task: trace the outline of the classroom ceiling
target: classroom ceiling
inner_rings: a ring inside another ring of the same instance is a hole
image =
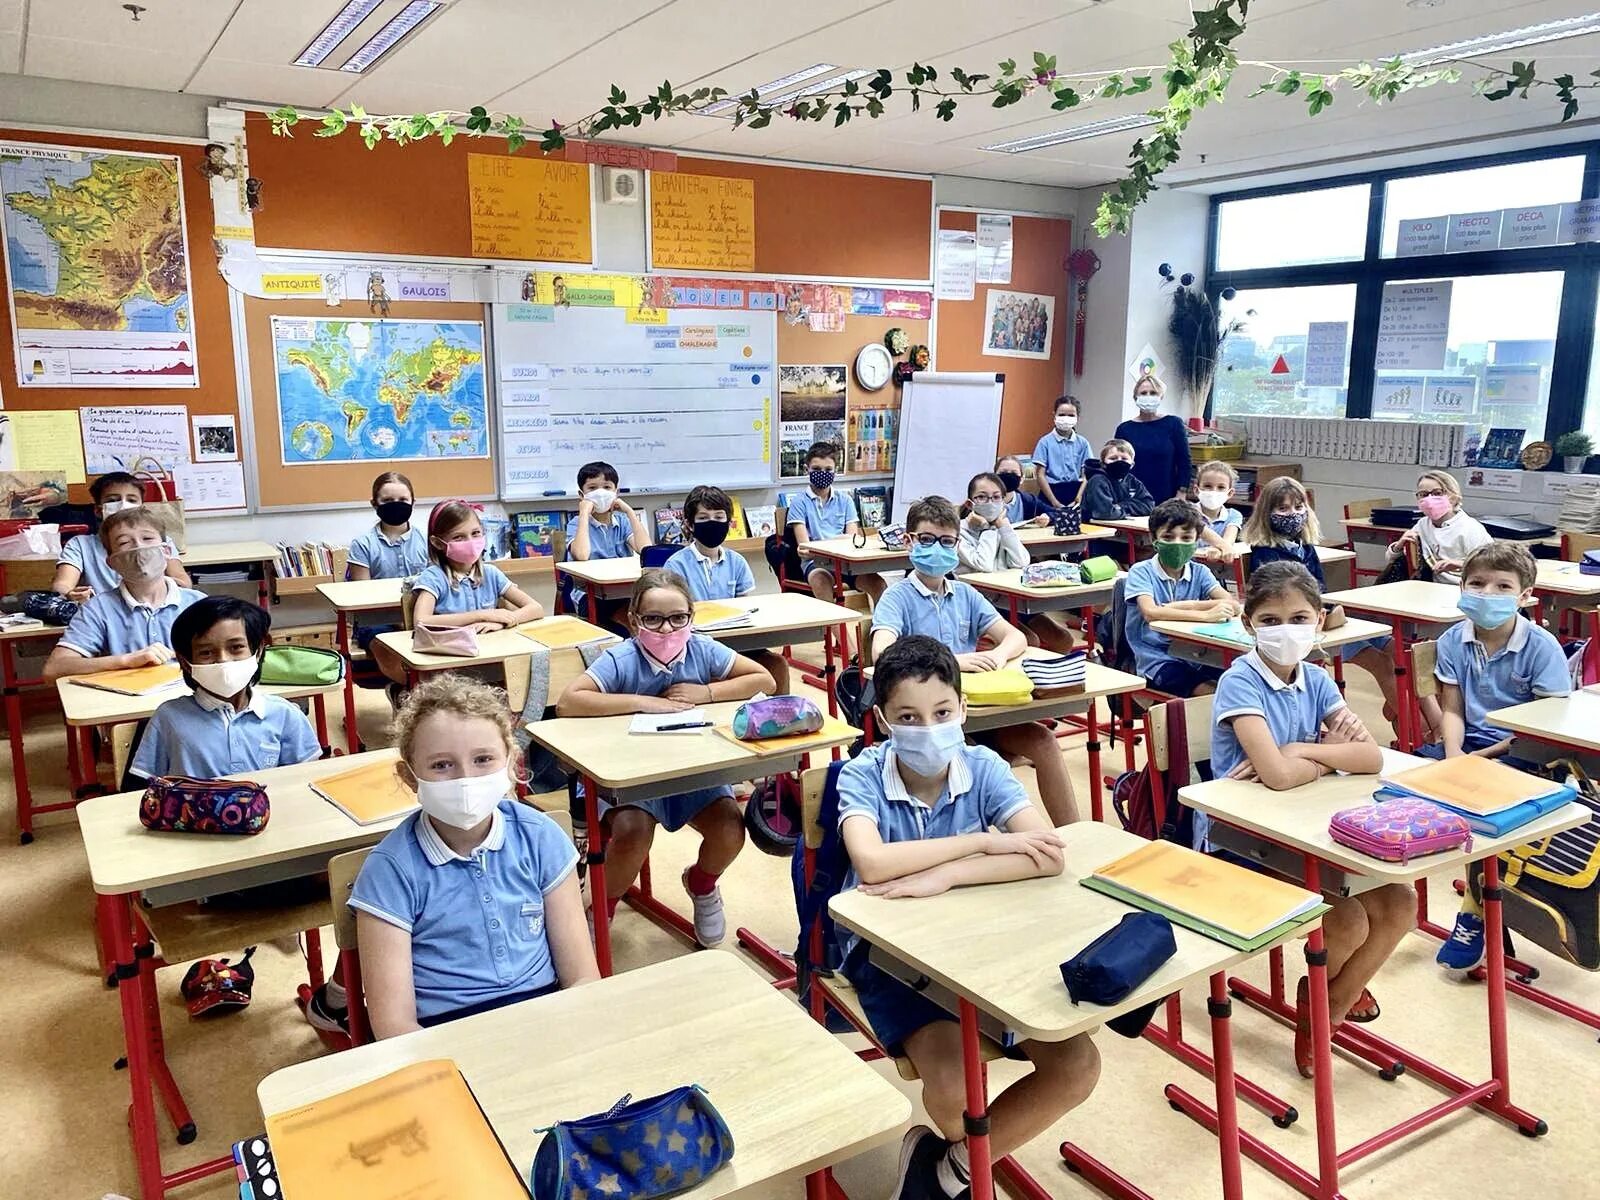
[[[406,7],[406,0],[383,0],[320,69],[291,65],[345,0],[145,0],[135,22],[121,0],[0,0],[0,71],[276,105],[364,107],[375,113],[487,104],[519,113],[536,125],[552,117],[567,121],[601,103],[612,81],[639,96],[667,77],[677,86],[718,84],[737,92],[824,61],[843,68],[906,67],[913,61],[983,70],[1010,56],[1026,63],[1036,49],[1057,55],[1061,71],[1162,64],[1166,46],[1188,26],[1187,0],[917,0],[616,0],[568,5],[528,0],[450,0],[409,38],[360,76],[337,69],[352,51]],[[1053,114],[1041,100],[999,110],[969,100],[948,125],[895,100],[882,120],[735,129],[727,119],[687,115],[627,133],[625,140],[678,149],[1081,187],[1114,181],[1137,131],[1112,134],[1020,154],[984,151],[989,144],[1140,111],[1138,98]],[[1323,160],[1358,162],[1375,154],[1409,147],[1469,143],[1556,127],[1554,99],[1490,104],[1461,86],[1416,93],[1381,108],[1346,94],[1315,120],[1298,100],[1243,97],[1259,73],[1247,66],[1230,103],[1197,117],[1171,182],[1206,183]],[[1411,51],[1600,10],[1600,0],[1258,0],[1238,49],[1244,59],[1337,64]],[[1486,63],[1532,57],[1584,79],[1600,62],[1600,34],[1504,53]]]

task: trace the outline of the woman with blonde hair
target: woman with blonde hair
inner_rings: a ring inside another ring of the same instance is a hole
[[[1138,413],[1135,418],[1121,422],[1116,428],[1115,437],[1126,441],[1133,446],[1134,475],[1143,483],[1157,503],[1172,498],[1187,498],[1191,480],[1192,468],[1186,425],[1178,416],[1160,413],[1165,387],[1152,373],[1141,374],[1133,386],[1132,397]]]

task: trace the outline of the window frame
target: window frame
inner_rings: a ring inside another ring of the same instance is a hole
[[[1213,194],[1209,210],[1205,290],[1215,307],[1224,288],[1251,289],[1337,284],[1356,284],[1345,417],[1371,417],[1379,312],[1384,284],[1404,280],[1559,271],[1564,273],[1545,430],[1529,430],[1530,438],[1550,439],[1563,432],[1582,428],[1590,362],[1596,338],[1596,317],[1600,302],[1600,242],[1386,258],[1381,254],[1386,184],[1396,180],[1479,168],[1578,156],[1584,159],[1580,200],[1600,199],[1600,141],[1581,141],[1461,159],[1452,159]],[[1216,268],[1222,204],[1234,201],[1315,191],[1364,183],[1370,186],[1365,253],[1360,260],[1221,271]],[[1205,403],[1206,417],[1211,417],[1215,384]]]

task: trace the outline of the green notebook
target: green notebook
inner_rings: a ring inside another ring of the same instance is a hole
[[[1246,646],[1253,646],[1254,637],[1246,630],[1237,618],[1224,622],[1193,625],[1194,633],[1227,641]]]
[[[1253,952],[1270,945],[1292,931],[1328,911],[1331,905],[1320,903],[1253,938],[1246,939],[1190,915],[1165,906],[1101,878],[1090,876],[1080,880],[1082,885],[1142,910],[1156,913],[1175,923],[1240,951]]]

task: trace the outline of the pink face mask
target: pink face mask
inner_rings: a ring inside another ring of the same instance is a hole
[[[680,630],[669,630],[653,631],[641,628],[635,634],[636,639],[644,650],[660,664],[669,665],[675,662],[684,652],[693,633],[693,628],[691,624]]]
[[[1446,495],[1427,496],[1418,501],[1418,505],[1430,519],[1437,520],[1449,514],[1453,506],[1452,500]]]
[[[446,542],[444,548],[446,557],[453,563],[466,566],[476,563],[482,556],[485,545],[485,537],[480,534],[468,537],[464,540]]]

